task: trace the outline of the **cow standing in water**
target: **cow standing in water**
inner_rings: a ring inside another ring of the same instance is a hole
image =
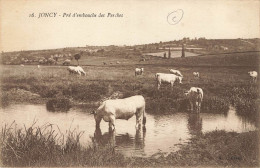
[[[203,90],[201,88],[195,87],[191,87],[190,90],[185,93],[185,94],[188,98],[190,103],[191,109],[191,111],[194,111],[194,105],[195,107],[195,111],[199,113],[201,108],[201,104],[203,99]]]
[[[96,127],[98,128],[100,127],[100,123],[102,119],[106,122],[109,122],[109,128],[110,130],[115,129],[115,123],[116,119],[123,119],[127,120],[131,118],[134,115],[136,115],[136,128],[140,128],[142,125],[142,123],[144,127],[146,122],[145,109],[145,101],[144,97],[140,95],[136,95],[136,96],[129,97],[124,99],[121,99],[107,100],[102,103],[96,111],[93,111],[94,116],[96,123]]]

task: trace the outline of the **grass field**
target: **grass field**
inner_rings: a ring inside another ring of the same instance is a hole
[[[181,71],[184,76],[183,83],[175,85],[172,92],[169,85],[163,85],[159,92],[156,88],[156,81],[154,76],[156,72],[169,73],[170,68],[177,68],[173,65],[170,65],[168,60],[157,58],[153,58],[153,64],[141,64],[143,65],[134,64],[132,60],[125,59],[125,62],[114,65],[100,65],[82,66],[87,73],[87,76],[82,76],[70,75],[66,69],[66,66],[42,66],[38,69],[36,65],[24,66],[1,66],[1,87],[3,91],[2,96],[5,98],[2,103],[8,102],[6,100],[13,100],[13,94],[6,94],[16,89],[22,89],[41,96],[39,97],[45,99],[56,98],[66,98],[76,102],[90,104],[98,101],[105,97],[109,96],[114,92],[119,91],[123,93],[124,97],[138,94],[142,94],[146,98],[147,104],[147,109],[157,109],[150,112],[156,113],[173,112],[185,110],[188,103],[184,96],[183,92],[193,86],[202,87],[205,96],[202,108],[205,112],[212,112],[223,113],[227,112],[230,103],[234,104],[242,103],[244,107],[236,106],[245,111],[249,109],[256,111],[255,105],[257,98],[259,97],[257,84],[251,84],[247,71],[256,70],[256,67],[243,66],[244,60],[246,56],[239,56],[241,54],[229,57],[239,58],[241,65],[220,67],[218,61],[213,64],[216,57],[222,58],[222,56],[208,57],[208,61],[213,66],[204,66],[204,62],[195,64],[195,66],[188,66],[191,61],[198,62],[202,59],[207,59],[199,57],[186,58],[187,66],[178,66],[177,69]],[[144,67],[144,75],[135,77],[134,70],[137,67]],[[254,62],[258,60],[258,56],[255,56],[250,53],[247,58],[249,62]],[[193,71],[200,72],[200,79],[195,79],[192,74]],[[88,64],[96,64],[96,60],[89,59]],[[186,60],[172,59],[175,62]],[[104,57],[103,61],[111,60]],[[251,106],[246,109],[244,106]],[[157,65],[154,61],[157,60]]]
[[[259,53],[250,53],[247,55],[237,54],[225,56],[206,56],[181,59],[172,59],[152,58],[148,61],[139,63],[138,59],[125,58],[120,60],[120,64],[114,64],[103,65],[103,62],[114,62],[120,59],[114,58],[99,58],[87,57],[82,59],[80,63],[86,72],[87,76],[82,76],[70,75],[64,66],[42,66],[38,69],[36,65],[21,66],[13,65],[0,67],[1,81],[1,107],[5,106],[11,103],[25,102],[34,103],[58,102],[60,106],[69,102],[73,105],[82,104],[97,105],[97,103],[105,97],[108,97],[115,92],[121,91],[124,97],[139,94],[144,95],[146,102],[146,109],[147,113],[152,113],[161,114],[187,111],[188,102],[183,93],[193,86],[201,87],[204,92],[204,99],[202,103],[202,112],[213,113],[226,113],[230,105],[236,106],[237,113],[253,121],[257,124],[259,117],[259,82],[255,84],[251,83],[247,72],[253,70],[259,71],[258,67]],[[222,144],[217,141],[216,149],[206,148],[196,148],[183,159],[175,154],[169,156],[170,158],[160,157],[160,159],[141,159],[135,158],[132,160],[111,152],[109,148],[106,152],[102,149],[98,150],[93,148],[83,149],[77,145],[77,141],[68,144],[68,148],[71,149],[71,153],[63,155],[62,151],[65,147],[53,144],[54,150],[49,152],[54,155],[35,155],[39,149],[45,148],[45,146],[36,146],[36,148],[28,149],[28,156],[38,156],[33,160],[27,160],[29,162],[8,162],[11,160],[5,160],[5,165],[14,166],[37,166],[41,165],[60,166],[80,166],[84,165],[95,166],[140,166],[147,165],[151,166],[162,165],[178,165],[182,166],[189,165],[198,165],[200,158],[205,159],[205,165],[223,165],[221,166],[231,165],[256,166],[258,162],[253,156],[243,157],[248,154],[248,151],[241,151],[240,158],[249,159],[245,162],[239,160],[235,162],[226,156],[221,160],[216,159],[212,150],[217,150]],[[168,73],[171,68],[180,70],[184,76],[183,84],[176,84],[172,91],[169,85],[163,85],[159,92],[156,86],[155,75],[156,72]],[[247,135],[241,135],[225,133],[216,133],[209,136],[214,137],[215,135],[224,136],[225,141],[233,141],[238,136],[244,136],[237,141],[247,141]],[[17,139],[18,134],[9,133],[1,143],[12,142]],[[2,152],[6,152],[7,159],[13,154],[12,150],[15,146],[8,147],[5,143],[0,145],[5,147]],[[144,67],[144,75],[135,77],[134,70],[137,67]],[[201,145],[200,141],[193,141],[202,146],[209,140],[206,136],[199,139],[204,143]],[[44,144],[44,137],[37,137],[31,141],[38,144],[38,140]],[[206,159],[211,159],[203,156],[209,153],[215,159],[213,164]],[[195,79],[191,73],[195,71],[200,72],[200,79]],[[257,139],[256,132],[249,135],[249,141]],[[194,162],[184,162],[183,160],[189,160],[189,157],[195,158]],[[242,143],[238,142],[233,147],[234,151]],[[50,158],[50,156],[56,156],[57,162]],[[97,159],[91,160],[83,161],[87,157]],[[3,129],[1,137],[8,132]],[[223,150],[218,154],[223,155],[227,152]],[[196,155],[198,150],[202,151],[201,155]],[[29,142],[25,139],[20,139],[24,143]],[[31,132],[31,138],[36,136]],[[20,138],[26,137],[23,133]],[[184,155],[188,150],[184,149]],[[20,161],[26,161],[23,157]],[[232,143],[227,145],[232,147]],[[47,160],[54,161],[48,163]],[[252,149],[256,150],[253,145]]]

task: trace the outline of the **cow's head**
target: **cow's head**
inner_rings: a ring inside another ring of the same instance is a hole
[[[180,84],[182,84],[182,81],[183,77],[178,76],[177,79]]]

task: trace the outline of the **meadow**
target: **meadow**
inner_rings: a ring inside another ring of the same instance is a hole
[[[184,92],[193,86],[201,87],[204,92],[204,99],[202,105],[202,112],[226,114],[230,105],[235,107],[238,114],[246,117],[257,125],[259,116],[258,112],[259,108],[259,82],[254,84],[250,83],[250,79],[247,72],[253,70],[258,70],[257,63],[259,59],[258,54],[255,55],[251,53],[247,57],[242,54],[226,56],[212,56],[208,57],[204,56],[181,59],[169,59],[155,58],[151,57],[149,61],[139,63],[138,59],[128,59],[120,60],[120,64],[110,64],[106,65],[94,58],[90,57],[81,58],[81,65],[88,75],[82,76],[70,75],[65,66],[42,66],[38,69],[36,65],[27,65],[23,67],[18,65],[1,66],[0,72],[1,76],[1,107],[7,106],[13,103],[45,103],[49,106],[62,111],[67,109],[62,109],[66,104],[68,107],[85,104],[97,108],[100,101],[116,92],[122,93],[121,97],[127,97],[133,95],[140,94],[144,96],[146,101],[146,113],[165,114],[179,112],[187,112],[188,102],[184,96]],[[243,163],[243,160],[231,161],[227,156],[222,159],[216,159],[211,148],[206,148],[195,149],[185,157],[181,157],[177,154],[169,155],[168,159],[164,157],[144,159],[134,158],[125,158],[121,155],[113,152],[112,148],[104,149],[98,149],[94,147],[82,148],[78,142],[79,134],[72,134],[64,139],[63,145],[57,145],[55,139],[56,135],[49,131],[45,135],[41,134],[42,130],[33,127],[25,128],[25,132],[19,130],[12,132],[8,127],[2,128],[1,136],[2,155],[4,159],[2,161],[3,165],[16,166],[79,166],[83,165],[96,166],[124,166],[129,165],[142,166],[146,165],[155,166],[160,164],[165,165],[198,165],[200,159],[205,157],[205,165],[238,165]],[[170,69],[177,69],[181,71],[184,77],[183,84],[178,84],[174,85],[173,89],[168,85],[162,85],[161,89],[157,90],[155,75],[156,72],[168,73]],[[211,137],[217,134],[228,142],[233,140],[238,136],[243,136],[236,144],[228,143],[235,150],[237,146],[241,145],[240,141],[256,141],[258,132],[246,133],[242,135],[219,132],[210,134]],[[199,139],[193,139],[199,146],[202,140],[204,146],[210,140],[209,144],[216,143],[209,139],[207,134]],[[134,77],[134,69],[137,67],[144,67],[144,75]],[[246,158],[248,165],[257,165],[258,161],[251,155]],[[195,71],[200,73],[200,79],[195,79],[191,73]],[[109,62],[118,60],[115,58],[108,58],[104,57],[102,61]],[[48,148],[49,152],[45,153],[38,153],[38,150]],[[239,151],[242,156],[247,155],[248,151]],[[35,148],[29,148],[27,143],[33,143]],[[28,151],[27,155],[21,155],[20,151]],[[184,162],[188,157],[192,157],[191,162]],[[12,142],[21,141],[21,147]],[[218,141],[216,145],[216,150],[222,145]],[[209,163],[210,157],[214,157],[214,163]],[[180,152],[188,152],[187,148],[184,147]],[[196,155],[197,150],[201,150],[201,155]],[[218,154],[225,155],[226,151],[224,150]],[[210,152],[209,159],[204,155]],[[88,157],[94,159],[83,160]],[[254,145],[251,149],[257,150]],[[246,139],[248,133],[249,140]],[[68,153],[64,153],[68,149]],[[253,66],[248,66],[252,63]]]

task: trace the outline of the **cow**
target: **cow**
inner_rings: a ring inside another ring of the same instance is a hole
[[[116,64],[120,64],[120,61],[117,61]]]
[[[135,76],[140,75],[142,75],[144,71],[144,68],[136,68],[135,71]]]
[[[84,71],[82,67],[78,66],[74,67],[76,66],[68,66],[68,68],[67,68],[71,75],[72,74],[80,74],[78,75],[84,74],[86,77],[86,72]]]
[[[63,63],[63,65],[68,65],[66,66],[70,65],[71,61],[70,59],[66,59]]]
[[[155,78],[156,76],[157,86],[158,90],[159,90],[162,83],[170,83],[172,88],[173,88],[173,84],[176,82],[180,82],[178,83],[182,84],[182,81],[183,77],[175,75],[175,74],[158,73],[157,74],[156,72]]]
[[[78,66],[76,67],[78,71],[80,74],[80,75],[83,74],[86,76],[86,73],[82,67]]]
[[[257,82],[257,78],[258,74],[256,71],[249,71],[248,73],[250,77],[251,78],[253,83],[256,83]]]
[[[103,62],[103,65],[107,65],[107,63],[105,62]]]
[[[40,65],[37,65],[38,70],[40,67]]]
[[[195,78],[199,78],[199,72],[193,72],[193,75]]]
[[[73,66],[68,66],[67,70],[68,70],[70,74],[77,74],[81,75],[82,74],[78,71],[77,67]]]
[[[97,110],[92,112],[93,115],[94,113],[94,118],[96,122],[96,128],[100,128],[100,123],[102,119],[106,122],[109,122],[109,129],[111,130],[115,129],[115,120],[118,119],[123,119],[127,120],[131,118],[134,115],[136,115],[136,128],[138,128],[139,129],[142,125],[142,123],[144,127],[146,123],[145,106],[145,100],[143,96],[141,95],[135,95],[137,96],[132,96],[127,98],[121,99],[112,99],[104,101],[98,108]]]
[[[195,112],[200,113],[201,105],[201,104],[203,100],[203,90],[201,88],[195,87],[191,87],[190,90],[185,92],[185,96],[188,97],[190,104],[191,111],[194,111],[194,105],[195,107]]]
[[[179,70],[170,69],[170,73],[173,74],[177,75],[178,76],[183,77],[183,76]]]
[[[24,65],[22,63],[20,66],[24,67]]]

